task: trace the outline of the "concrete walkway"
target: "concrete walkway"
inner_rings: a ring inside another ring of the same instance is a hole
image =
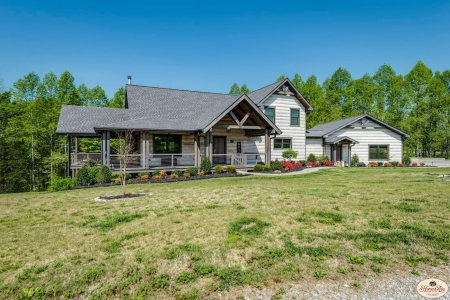
[[[291,172],[285,173],[273,173],[253,172],[247,172],[244,174],[249,174],[261,176],[285,176],[298,175],[311,173],[319,171],[321,169],[329,169],[332,167],[313,167],[311,168],[306,168],[302,170],[298,171]]]
[[[438,167],[450,167],[450,160],[446,160],[445,158],[411,158],[411,161],[414,162],[418,163],[422,162],[426,164],[427,165]]]

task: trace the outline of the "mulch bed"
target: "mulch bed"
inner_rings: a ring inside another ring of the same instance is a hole
[[[148,196],[152,195],[151,194],[141,193],[134,194],[130,193],[129,194],[121,195],[115,195],[99,197],[93,200],[100,201],[110,201],[123,200],[133,198]]]
[[[152,178],[147,181],[143,181],[135,178],[132,183],[125,183],[128,185],[133,184],[137,184],[160,183],[166,183],[184,181],[200,180],[216,178],[229,177],[241,177],[250,176],[251,174],[229,173],[231,174],[225,173],[219,174],[209,174],[202,176],[191,176],[190,178],[186,178],[182,176],[175,180],[170,179],[170,176],[167,176],[166,178],[156,181]],[[102,187],[119,186],[122,184],[116,184],[106,183],[102,184],[98,183],[93,185],[87,186],[80,186],[74,187],[71,189],[93,188],[98,187]]]

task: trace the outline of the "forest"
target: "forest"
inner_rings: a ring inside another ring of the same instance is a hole
[[[368,73],[357,79],[353,79],[349,71],[341,67],[320,84],[314,74],[305,80],[297,73],[291,80],[296,87],[315,110],[307,113],[307,127],[310,128],[319,124],[357,115],[365,112],[411,135],[405,142],[404,150],[412,156],[417,155],[431,157],[436,156],[449,158],[450,142],[450,71],[434,71],[427,67],[424,62],[420,61],[405,75],[397,74],[391,66],[384,64],[372,75]],[[0,193],[39,191],[47,190],[54,180],[63,177],[67,174],[67,137],[55,135],[60,109],[63,104],[119,108],[124,107],[125,97],[125,87],[120,87],[110,99],[99,85],[89,89],[84,83],[76,86],[74,77],[68,70],[58,76],[51,72],[41,77],[33,71],[14,82],[11,88],[6,88],[0,78]],[[80,152],[92,152],[99,151],[99,142],[87,139],[79,143]],[[232,95],[252,92],[246,85],[234,83],[229,91]],[[277,80],[286,78],[282,75]]]

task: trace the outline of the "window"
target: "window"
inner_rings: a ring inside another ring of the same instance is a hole
[[[389,156],[389,146],[387,145],[369,145],[369,160],[387,160]]]
[[[267,107],[265,107],[265,114],[274,124],[275,122],[275,108]]]
[[[274,149],[290,149],[292,148],[291,145],[292,140],[290,139],[274,139]]]
[[[181,153],[181,136],[177,135],[154,135],[154,152],[155,154],[162,153]]]
[[[290,116],[291,120],[290,122],[291,126],[297,126],[301,125],[299,123],[299,110],[297,109],[291,109],[291,114]]]

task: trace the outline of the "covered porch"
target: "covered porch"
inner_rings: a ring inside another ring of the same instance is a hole
[[[202,160],[207,157],[211,160],[213,167],[217,165],[234,165],[238,168],[252,168],[256,163],[263,164],[270,163],[271,157],[270,136],[277,133],[268,121],[261,118],[261,111],[247,101],[242,101],[221,115],[205,129],[196,131],[164,130],[158,131],[139,128],[133,129],[133,149],[127,168],[127,173],[136,173],[145,171],[164,170],[169,171],[178,170],[184,170],[189,167],[195,167],[199,168]],[[77,170],[90,159],[95,160],[98,165],[107,165],[113,172],[119,172],[120,166],[119,156],[116,152],[114,145],[117,138],[117,132],[126,129],[114,128],[96,128],[96,134],[91,136],[81,136],[73,135],[69,136],[69,163],[73,177]],[[95,138],[100,139],[100,153],[80,153],[77,146],[79,138]]]
[[[329,148],[329,155],[331,161],[335,163],[333,165],[342,167],[346,166],[350,166],[351,160],[351,155],[352,157],[351,150],[352,146],[353,146],[359,142],[346,136],[341,137],[334,137],[325,139],[325,145],[326,145],[325,149],[328,150]],[[329,156],[327,155],[327,152],[325,155]]]

